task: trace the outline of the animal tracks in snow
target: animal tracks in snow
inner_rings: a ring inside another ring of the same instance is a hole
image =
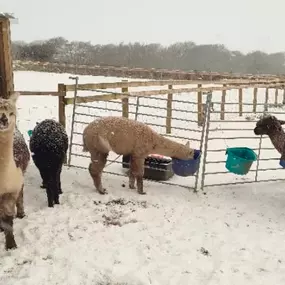
[[[0,284],[11,285],[47,285],[66,284],[70,285],[109,284],[129,285],[178,284],[228,284],[229,280],[232,285],[242,284],[246,285],[259,284],[261,274],[264,281],[270,282],[274,271],[275,284],[284,284],[283,263],[284,249],[279,246],[284,240],[284,219],[282,198],[284,194],[283,187],[271,189],[270,196],[266,190],[247,188],[237,188],[233,191],[229,189],[216,189],[200,196],[183,189],[170,187],[163,191],[162,187],[151,183],[147,185],[147,195],[142,197],[134,191],[129,191],[117,186],[122,184],[125,178],[106,176],[106,181],[111,193],[104,196],[96,193],[86,171],[63,170],[61,204],[51,208],[46,207],[46,191],[40,188],[41,180],[35,168],[31,164],[26,177],[27,181],[25,191],[26,218],[15,220],[15,236],[19,246],[16,250],[6,252],[0,249]],[[206,249],[211,255],[201,254],[201,248]],[[3,235],[0,235],[0,245],[4,242]],[[75,175],[79,182],[74,184]]]

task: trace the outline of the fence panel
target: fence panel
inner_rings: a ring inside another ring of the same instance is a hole
[[[259,97],[263,99],[266,97],[266,102],[252,103],[244,103],[243,117],[239,117],[239,106],[237,102],[225,102],[226,109],[225,112],[226,119],[222,121],[219,117],[220,111],[213,111],[209,108],[207,127],[205,131],[204,163],[201,175],[201,189],[208,187],[239,184],[284,180],[285,179],[284,170],[279,164],[280,155],[273,146],[268,136],[256,136],[253,131],[256,125],[257,120],[263,115],[267,113],[274,115],[279,119],[285,120],[284,105],[268,102],[267,96]],[[226,150],[229,147],[248,147],[253,149],[258,156],[257,161],[253,163],[251,169],[247,175],[241,176],[230,173],[225,166],[227,157]],[[213,102],[211,97],[209,103],[216,105],[221,105],[221,102]],[[252,114],[253,104],[256,104],[256,112]],[[265,94],[268,90],[263,90]]]
[[[166,121],[170,121],[169,114],[169,99],[167,95],[142,97],[134,97],[130,96],[128,102],[128,117],[145,123],[159,133],[168,138],[184,144],[191,138],[191,148],[201,149],[204,135],[204,127],[198,126],[197,115],[197,102],[189,102],[189,94],[173,94],[171,101],[172,108],[171,115],[171,132],[166,126]],[[74,112],[72,122],[72,133],[70,145],[69,165],[82,168],[88,168],[90,161],[90,154],[82,152],[82,134],[85,127],[92,121],[97,118],[108,116],[122,116],[123,110],[122,100],[112,100],[108,101],[98,101],[87,103],[75,103]],[[118,157],[117,154],[110,152],[104,172],[119,175],[126,175],[126,170],[122,166],[122,157]],[[190,177],[182,177],[174,176],[166,181],[160,181],[160,183],[173,185],[177,185],[191,189],[196,189],[199,172],[195,175]],[[104,93],[104,89],[99,92]],[[76,94],[75,98],[79,98]]]
[[[189,96],[189,93],[177,93],[165,95],[147,96],[132,96],[131,88],[127,89],[129,95],[126,100],[116,99],[106,101],[105,97],[98,96],[97,100],[93,94],[94,103],[89,100],[78,100],[88,92],[98,92],[102,94],[106,90],[96,90],[80,91],[80,96],[75,89],[74,106],[72,122],[72,130],[68,165],[87,169],[90,162],[90,154],[82,152],[82,134],[85,127],[94,119],[107,116],[125,116],[145,123],[164,136],[184,144],[190,138],[192,148],[201,149],[203,153],[199,171],[195,176],[182,178],[175,175],[167,181],[159,182],[164,184],[176,185],[196,190],[201,186],[201,189],[215,186],[250,183],[264,181],[285,180],[284,171],[279,165],[280,154],[273,148],[270,139],[266,136],[256,136],[253,131],[257,120],[267,111],[281,119],[285,120],[284,104],[276,102],[276,96],[264,96],[275,91],[260,87],[257,97],[254,88],[248,89],[242,95],[242,103],[243,107],[241,110],[241,92],[237,89],[225,92],[219,91],[208,93],[206,102],[205,97],[196,99],[196,96]],[[250,171],[247,175],[243,176],[234,175],[225,169],[226,157],[226,148],[231,147],[237,147],[244,146],[252,148],[258,155],[258,160],[254,162]],[[119,175],[126,176],[126,170],[122,165],[122,157],[110,152],[104,172]],[[125,91],[114,90],[105,92],[123,95]],[[223,120],[219,117],[223,111]],[[172,91],[172,85],[167,89]],[[198,123],[198,113],[200,114]]]

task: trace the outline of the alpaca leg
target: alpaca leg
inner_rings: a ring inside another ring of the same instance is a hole
[[[56,204],[60,204],[59,201],[59,196],[62,192],[60,188],[61,186],[60,179],[61,167],[59,167],[57,171],[54,174],[54,189],[53,187],[54,191],[54,203]]]
[[[53,173],[47,172],[46,173],[46,174],[48,178],[47,182],[47,186],[46,190],[48,201],[48,207],[53,207],[54,205],[54,195],[56,189],[57,191],[57,188],[55,188],[56,183],[55,182],[54,175],[51,174]]]
[[[54,197],[52,189],[52,187],[48,182],[46,192],[47,193],[48,203],[48,207],[53,207],[54,205]]]
[[[146,194],[143,189],[143,184],[144,168],[144,164],[145,158],[137,157],[132,156],[132,161],[131,166],[130,173],[133,172],[130,175],[131,178],[131,175],[135,177],[137,182],[137,190],[139,194]]]
[[[17,248],[17,244],[16,244],[13,231],[13,216],[6,216],[6,215],[2,218],[1,223],[2,227],[4,231],[5,239],[5,246],[6,250],[13,249]]]
[[[102,172],[106,164],[108,155],[109,154],[97,152],[95,153],[91,153],[91,161],[92,161],[89,166],[89,172],[93,180],[93,182],[97,191],[101,194],[107,194],[107,190],[103,188],[102,183]]]
[[[129,188],[132,189],[136,189],[135,182],[135,176],[134,176],[132,171],[130,171],[129,174]]]
[[[59,195],[58,188],[57,187],[53,189],[57,190],[54,192],[54,204],[60,204],[59,199]]]
[[[32,154],[32,158],[34,162],[34,163],[38,169],[40,173],[40,175],[42,179],[42,185],[40,187],[44,189],[48,188],[47,187],[47,180],[46,173],[45,169],[42,169],[40,162],[43,159],[38,156],[34,154],[33,156]]]
[[[18,219],[19,218],[21,219],[25,216],[24,207],[23,195],[24,183],[17,199],[16,204],[17,211],[16,215]]]
[[[44,177],[44,172],[40,170],[39,169],[42,180],[42,185],[40,186],[42,189],[46,189],[47,188],[47,184],[46,180],[47,180],[45,176]]]
[[[129,177],[129,188],[132,189],[136,189],[135,184],[135,178],[133,170],[133,168],[132,155],[130,158],[130,162]]]
[[[39,168],[39,170],[42,180],[42,185],[40,187],[43,189],[47,189],[47,182],[49,178],[50,177],[46,174],[49,173],[46,171],[49,171],[45,168],[42,168],[42,166],[37,168]]]
[[[62,192],[61,183],[61,179],[62,165],[61,165],[59,169],[57,174],[58,180],[58,193],[60,194],[64,193]]]
[[[8,193],[10,194],[5,194],[0,197],[0,208],[2,213],[1,217],[0,222],[1,227],[4,232],[5,238],[5,246],[6,250],[13,249],[17,247],[17,245],[15,241],[13,230],[13,221],[15,212],[16,202],[17,196],[13,193],[14,194]]]

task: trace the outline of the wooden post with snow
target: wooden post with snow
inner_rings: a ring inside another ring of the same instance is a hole
[[[58,84],[58,120],[59,122],[64,128],[66,131],[66,115],[65,111],[66,103],[65,98],[66,100],[66,85],[64,84]],[[65,156],[64,163],[65,165],[67,162],[67,156]],[[75,104],[75,103],[76,102],[72,103]]]
[[[202,96],[202,92],[200,91],[198,92],[197,93],[197,99],[198,105],[197,103],[198,115],[198,126],[202,126],[203,124],[203,107]],[[198,88],[201,88],[202,86],[202,84],[198,84]]]
[[[239,94],[239,116],[242,116],[243,114],[243,90],[241,87],[238,92]]]
[[[279,89],[277,88],[275,88],[275,97],[274,106],[277,107],[278,103],[278,93]]]
[[[256,113],[257,109],[257,96],[258,88],[255,87],[253,91],[253,113]]]
[[[169,134],[171,133],[171,129],[172,115],[172,105],[173,97],[173,93],[169,93],[167,97],[167,108],[166,125],[166,133]],[[172,85],[168,85],[168,89],[171,90],[173,89],[173,87]]]
[[[126,118],[130,117],[129,116],[129,98],[123,98],[122,101],[122,116]],[[123,87],[122,89],[122,93],[127,92],[128,92],[128,87]],[[122,82],[126,82],[127,84],[128,80],[122,80]]]
[[[5,13],[0,13],[0,97],[5,98],[9,98],[10,94],[14,91],[13,73],[12,52],[11,44],[10,25],[10,19],[15,19],[12,15]]]
[[[64,84],[58,84],[58,94],[59,92],[58,99],[58,119],[60,124],[66,129],[66,122],[65,105],[66,89],[66,85]]]
[[[222,90],[221,105],[220,121],[221,120],[225,120],[225,108],[226,94],[226,90]],[[226,84],[222,84],[224,85],[222,86],[226,88],[227,86]]]
[[[268,111],[268,107],[269,95],[269,88],[266,88],[265,93],[265,100],[264,111],[267,112]]]

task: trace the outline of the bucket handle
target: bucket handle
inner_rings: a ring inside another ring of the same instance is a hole
[[[227,148],[225,152],[226,155],[228,155],[231,150],[231,148]]]

